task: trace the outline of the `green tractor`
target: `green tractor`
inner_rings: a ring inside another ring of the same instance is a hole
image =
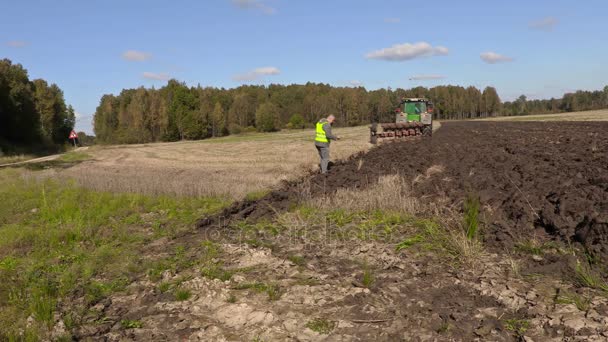
[[[433,105],[429,100],[422,98],[407,98],[402,100],[400,105],[395,111],[395,122],[391,123],[372,123],[370,130],[370,143],[377,144],[379,139],[404,139],[419,136],[432,136],[432,119]],[[378,130],[378,125],[383,129],[380,133]]]

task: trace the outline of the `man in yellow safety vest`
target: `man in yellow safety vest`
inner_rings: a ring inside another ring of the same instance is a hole
[[[333,135],[331,130],[331,126],[335,120],[335,116],[331,115],[326,118],[321,119],[316,124],[316,130],[315,147],[317,148],[320,158],[320,166],[322,174],[326,174],[328,169],[329,159],[329,149],[331,140],[340,140],[337,136]]]

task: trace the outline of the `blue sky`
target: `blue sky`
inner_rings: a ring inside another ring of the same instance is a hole
[[[143,1],[130,0],[78,1],[59,0],[51,1],[3,1],[0,17],[0,58],[7,58],[29,69],[30,78],[43,78],[60,86],[64,91],[67,102],[74,106],[78,114],[77,129],[92,133],[91,118],[102,94],[119,92],[124,88],[163,86],[169,76],[193,85],[233,87],[246,83],[252,84],[321,82],[344,86],[363,85],[369,89],[423,86],[430,87],[441,84],[495,86],[503,100],[510,100],[522,94],[535,98],[559,97],[565,92],[577,89],[601,89],[608,83],[607,0],[570,1],[562,0],[513,1],[469,0],[454,1],[258,0]]]

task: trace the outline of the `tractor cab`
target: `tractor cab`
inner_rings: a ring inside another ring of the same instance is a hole
[[[396,117],[395,121],[390,123],[380,123],[372,122],[370,129],[370,143],[375,144],[380,140],[410,139],[410,137],[423,136],[432,136],[432,120],[433,104],[425,98],[407,98],[402,100],[399,106],[395,111]]]
[[[396,123],[405,122],[421,122],[425,124],[430,124],[432,120],[433,104],[426,99],[422,98],[406,98],[408,99],[403,99],[400,105],[396,110]]]

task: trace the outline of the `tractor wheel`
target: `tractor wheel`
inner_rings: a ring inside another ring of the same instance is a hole
[[[433,125],[426,125],[422,130],[422,135],[425,136],[432,136],[432,131],[433,133],[432,126]]]

